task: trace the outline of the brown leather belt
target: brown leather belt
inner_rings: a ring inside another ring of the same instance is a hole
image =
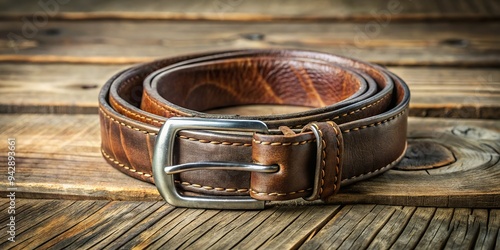
[[[308,51],[286,50],[241,50],[235,51],[190,55],[160,60],[130,68],[117,74],[106,83],[99,96],[102,145],[102,154],[113,167],[135,178],[154,183],[167,202],[175,206],[226,209],[254,209],[263,207],[265,201],[287,200],[299,198],[332,202],[341,185],[347,185],[380,174],[398,163],[405,153],[408,108],[410,95],[407,85],[398,77],[380,66],[338,56]],[[312,109],[302,112],[274,115],[246,116],[204,113],[210,109],[248,104],[271,104],[308,106]]]

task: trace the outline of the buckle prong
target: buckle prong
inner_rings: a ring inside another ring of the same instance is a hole
[[[252,163],[229,162],[215,161],[208,161],[204,162],[200,162],[188,163],[165,167],[164,170],[166,174],[176,174],[187,171],[204,170],[230,170],[241,171],[262,172],[271,173],[276,172],[280,169],[278,165],[263,165]]]
[[[173,165],[173,151],[176,135],[180,130],[218,130],[268,133],[267,125],[261,121],[255,120],[236,120],[189,118],[169,118],[160,130],[157,136],[153,156],[153,176],[157,187],[161,195],[169,204],[179,207],[205,208],[212,209],[263,209],[265,205],[265,201],[260,201],[247,197],[186,196],[178,192],[176,188],[174,175],[185,171],[202,170],[213,170],[217,169],[260,172],[274,172],[278,171],[278,166],[274,165],[267,166],[251,163],[229,162],[220,162],[214,161],[187,163],[177,165]]]

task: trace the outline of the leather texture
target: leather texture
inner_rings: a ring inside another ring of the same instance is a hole
[[[410,97],[409,89],[404,81],[382,67],[353,59],[318,52],[291,50],[240,50],[189,55],[163,59],[129,68],[117,74],[108,81],[102,89],[99,97],[102,144],[102,154],[111,166],[135,178],[153,183],[151,164],[156,134],[169,117],[192,117],[226,119],[246,119],[263,121],[270,129],[270,134],[181,130],[177,135],[174,150],[174,159],[177,164],[201,161],[217,161],[250,162],[267,165],[279,165],[279,171],[275,173],[266,173],[220,170],[204,170],[184,172],[175,176],[178,189],[190,195],[233,196],[250,196],[257,200],[321,199],[328,202],[334,200],[334,195],[341,187],[379,174],[389,169],[400,161],[406,150],[407,111]],[[297,105],[311,107],[308,111],[287,114],[246,116],[204,113],[211,109],[248,104]]]

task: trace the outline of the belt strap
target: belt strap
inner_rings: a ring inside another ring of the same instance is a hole
[[[212,208],[250,208],[245,201],[289,200],[299,198],[332,202],[339,188],[384,172],[399,162],[405,153],[408,108],[410,96],[408,87],[401,79],[382,67],[353,59],[318,52],[291,50],[241,50],[235,51],[199,54],[163,59],[129,68],[113,76],[102,89],[99,96],[102,145],[102,154],[113,167],[135,178],[156,184],[164,197],[173,205]],[[308,106],[310,110],[287,114],[247,116],[204,113],[210,109],[247,104],[271,104]],[[238,205],[225,205],[235,199],[239,201]]]

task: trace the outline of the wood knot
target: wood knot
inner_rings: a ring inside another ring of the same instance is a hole
[[[45,32],[46,35],[53,36],[60,35],[61,33],[60,29],[54,28],[48,28],[50,29],[46,29]]]
[[[450,39],[445,39],[441,41],[441,45],[442,44],[453,47],[464,48],[468,46],[469,45],[469,41],[464,39],[452,38],[448,38]]]
[[[248,40],[255,41],[260,41],[264,40],[265,36],[264,34],[258,33],[249,33],[247,34],[242,34],[241,36],[246,39]]]
[[[67,88],[76,89],[80,89],[87,90],[92,89],[96,89],[100,86],[98,84],[84,83],[80,84],[76,84],[68,85]]]
[[[93,89],[98,88],[98,85],[96,84],[84,84],[80,85],[80,88],[83,89]]]
[[[456,160],[452,152],[447,148],[438,143],[426,141],[409,141],[408,147],[404,157],[400,163],[394,169],[411,171],[414,170],[421,170],[432,169],[442,167],[450,164],[455,162]]]

